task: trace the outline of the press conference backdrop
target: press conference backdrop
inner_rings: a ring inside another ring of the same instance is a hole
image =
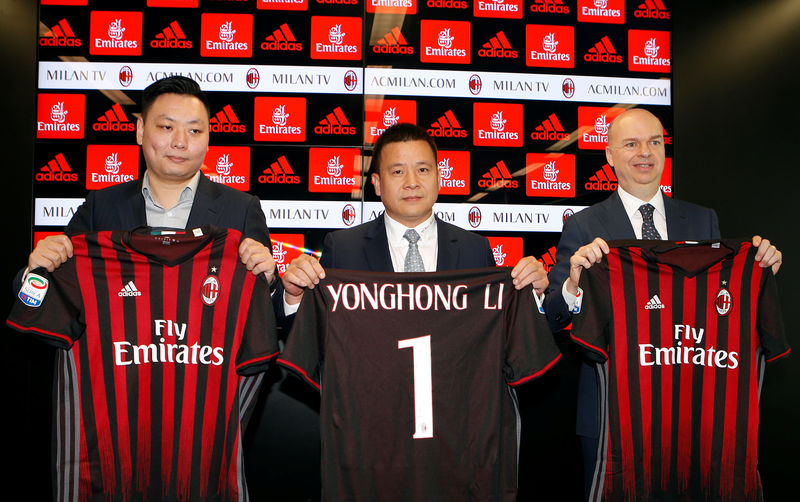
[[[627,107],[642,106],[654,112],[664,123],[668,158],[672,149],[670,11],[662,0],[131,0],[112,3],[94,0],[41,0],[39,15],[37,125],[34,170],[34,237],[61,230],[88,191],[140,177],[145,167],[134,138],[142,89],[159,78],[178,73],[196,79],[211,99],[211,146],[202,171],[212,179],[259,196],[273,235],[274,255],[281,272],[300,251],[319,250],[325,233],[375,218],[383,208],[365,175],[376,136],[394,122],[414,122],[427,129],[440,146],[441,193],[435,212],[444,220],[489,236],[498,264],[513,265],[523,255],[535,255],[551,267],[563,217],[604,198],[616,187],[616,179],[603,154],[608,124]],[[668,159],[662,189],[671,194],[671,165]]]

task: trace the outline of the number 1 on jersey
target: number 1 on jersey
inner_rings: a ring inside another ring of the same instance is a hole
[[[430,335],[398,341],[398,349],[412,348],[413,364],[415,423],[414,439],[433,438],[432,384],[432,372]]]

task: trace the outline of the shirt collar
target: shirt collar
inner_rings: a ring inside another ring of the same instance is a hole
[[[413,227],[407,227],[393,219],[389,215],[384,212],[384,220],[387,234],[387,238],[390,243],[408,243],[404,238],[405,231]],[[415,227],[412,228],[417,231],[420,237],[424,239],[427,234],[432,231],[435,231],[436,225],[436,221],[433,212],[430,217]]]
[[[646,203],[652,204],[657,213],[666,218],[663,196],[660,188],[657,192],[649,201],[644,201],[633,195],[627,192],[620,186],[618,186],[617,190],[624,207],[626,213],[630,217],[639,213],[639,207]]]
[[[192,201],[198,185],[201,174],[199,170],[198,170],[181,192],[178,202]],[[143,177],[142,189],[142,193],[145,198],[151,202],[154,206],[161,207],[154,199],[152,196],[151,191],[148,171],[146,170]]]

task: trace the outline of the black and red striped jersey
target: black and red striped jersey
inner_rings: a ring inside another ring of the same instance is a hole
[[[726,240],[696,242],[640,241],[613,241],[607,258],[582,273],[581,286],[585,292],[580,311],[573,319],[572,337],[599,362],[602,404],[600,446],[591,500],[633,501],[678,500],[719,501],[758,501],[763,497],[757,468],[759,415],[758,406],[764,363],[789,354],[772,270],[759,267],[754,258],[756,251],[749,242]]]
[[[27,276],[7,322],[16,329],[35,334],[58,347],[55,417],[56,500],[247,500],[241,444],[242,429],[268,362],[278,354],[274,315],[265,278],[250,274],[238,258],[239,231],[205,227],[190,232],[155,236],[146,228],[130,232],[99,232],[73,236],[74,256],[50,275],[41,268]]]
[[[562,356],[529,287],[517,292],[511,281],[510,267],[431,273],[383,273],[328,269],[324,280],[305,295],[285,347],[277,362],[297,372],[321,392],[322,480],[324,499],[336,501],[514,501],[516,495],[519,424],[514,387],[544,373]]]

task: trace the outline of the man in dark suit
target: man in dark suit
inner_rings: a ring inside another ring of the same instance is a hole
[[[665,160],[662,125],[654,115],[646,110],[633,108],[618,116],[609,128],[606,155],[608,162],[615,170],[619,183],[618,189],[607,199],[573,215],[565,221],[560,241],[557,248],[557,264],[549,273],[550,282],[545,301],[545,310],[553,333],[563,329],[570,323],[573,309],[581,303],[583,294],[577,287],[581,271],[600,261],[609,251],[607,240],[653,238],[677,241],[715,239],[720,237],[717,216],[713,210],[663,196],[660,190],[660,182]],[[582,448],[587,495],[591,485],[597,455],[599,428],[599,405],[597,368],[595,364],[584,363],[580,369],[576,429]],[[776,273],[781,263],[781,253],[767,240],[754,235],[752,244],[759,248],[756,258],[762,267],[771,266]]]
[[[209,180],[199,171],[209,146],[209,102],[195,81],[185,77],[173,76],[155,82],[145,89],[142,96],[142,115],[137,121],[137,143],[141,145],[146,167],[143,178],[90,193],[69,222],[65,234],[48,237],[39,241],[29,257],[28,271],[41,266],[52,272],[73,254],[72,244],[68,236],[80,232],[110,230],[126,230],[141,226],[184,229],[207,225],[236,229],[244,234],[239,249],[240,258],[254,274],[264,273],[270,282],[276,277],[266,221],[258,198]]]
[[[303,255],[293,260],[282,279],[285,295],[284,307],[287,315],[295,311],[306,287],[313,288],[324,275],[325,267],[375,271],[436,271],[495,266],[495,262],[487,239],[442,221],[433,214],[433,206],[438,196],[439,178],[435,143],[425,130],[415,125],[402,123],[388,128],[379,138],[374,148],[370,170],[371,181],[385,208],[385,213],[376,219],[353,228],[333,232],[326,236],[320,262],[308,255]],[[547,287],[547,277],[540,262],[530,256],[521,259],[511,272],[518,290],[531,284],[539,294]],[[410,230],[415,236],[405,237]]]

